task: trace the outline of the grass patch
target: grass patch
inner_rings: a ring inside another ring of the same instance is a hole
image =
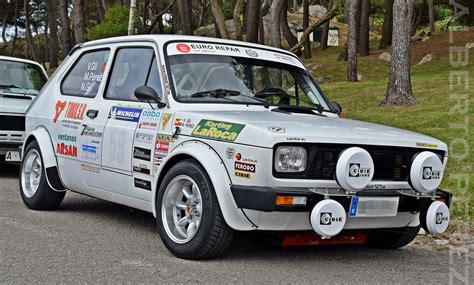
[[[317,51],[313,54],[313,58],[305,61],[307,65],[317,64],[322,66],[313,70],[313,75],[317,77],[325,75],[333,76],[334,82],[320,85],[323,90],[330,99],[339,102],[343,107],[346,117],[353,119],[372,122],[413,131],[431,136],[441,140],[449,145],[449,157],[446,171],[441,188],[453,193],[456,201],[465,201],[469,203],[473,200],[474,178],[473,162],[474,144],[473,125],[466,131],[452,126],[464,123],[466,119],[472,125],[474,116],[474,110],[471,99],[468,112],[464,115],[450,111],[456,104],[455,100],[450,99],[450,94],[468,94],[472,99],[472,91],[464,90],[464,86],[453,90],[449,90],[449,78],[450,72],[461,71],[467,71],[472,81],[474,77],[474,59],[468,66],[455,68],[449,64],[449,49],[447,45],[445,54],[438,56],[430,62],[419,66],[413,65],[411,70],[413,91],[417,101],[417,105],[405,107],[382,107],[378,104],[383,100],[387,86],[389,71],[389,63],[379,60],[376,55],[359,58],[358,65],[358,71],[362,76],[362,81],[355,83],[346,82],[346,62],[337,60],[343,47],[331,48],[324,51]],[[457,138],[466,138],[471,149],[464,159],[454,159],[455,155],[464,152],[462,146],[451,143]],[[468,215],[464,208],[454,207],[453,213],[457,220],[467,220],[474,215],[474,208],[470,206]],[[471,182],[467,192],[458,189],[456,175],[469,175]],[[448,42],[447,35],[439,35],[445,38],[446,43]],[[372,43],[371,47],[376,47],[378,43]],[[464,41],[458,45],[465,46]],[[416,45],[411,49],[417,49]],[[454,203],[458,206],[462,203]]]

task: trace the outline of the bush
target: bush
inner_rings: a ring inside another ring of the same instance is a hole
[[[87,36],[88,40],[93,40],[111,37],[127,35],[128,27],[129,13],[129,9],[125,7],[121,6],[116,6],[108,10],[102,23],[87,31]]]

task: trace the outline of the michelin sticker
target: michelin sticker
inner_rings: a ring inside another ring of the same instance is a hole
[[[127,121],[132,122],[138,122],[140,118],[141,112],[142,114],[142,109],[117,106],[113,106],[110,112],[109,118],[115,120]]]

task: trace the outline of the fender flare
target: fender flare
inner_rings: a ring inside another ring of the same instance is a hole
[[[159,188],[158,184],[164,175],[163,171],[168,163],[173,163],[174,157],[182,155],[196,159],[203,167],[209,176],[213,185],[225,221],[233,229],[241,231],[248,231],[256,228],[251,223],[237,207],[230,189],[231,183],[229,175],[222,159],[212,147],[202,141],[194,140],[190,140],[179,144],[168,154],[164,160],[156,177],[155,185],[156,185],[153,195],[153,213],[156,218],[156,201]]]
[[[46,181],[51,188],[56,191],[61,192],[67,190],[62,181],[59,174],[57,161],[52,140],[48,131],[42,126],[40,126],[28,134],[24,141],[22,149],[22,157],[24,157],[24,151],[27,145],[34,140],[38,142],[45,170]]]

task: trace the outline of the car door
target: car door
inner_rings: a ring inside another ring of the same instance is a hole
[[[162,93],[156,51],[152,45],[119,46],[115,53],[111,72],[104,95],[104,100],[110,109],[103,136],[102,167],[108,178],[108,182],[102,182],[101,188],[121,194],[151,201],[152,197],[151,193],[153,177],[153,154],[157,132],[161,115],[161,111],[147,103],[139,102],[134,95],[134,91],[137,87],[145,85],[152,87],[158,92]]]
[[[54,114],[53,121],[49,130],[54,144],[62,180],[69,189],[80,191],[85,187],[80,171],[86,169],[86,174],[90,171],[100,169],[100,154],[102,142],[102,132],[108,117],[108,109],[98,102],[97,96],[104,87],[103,79],[109,64],[110,48],[83,50],[63,78],[57,91],[61,94],[53,106]]]

